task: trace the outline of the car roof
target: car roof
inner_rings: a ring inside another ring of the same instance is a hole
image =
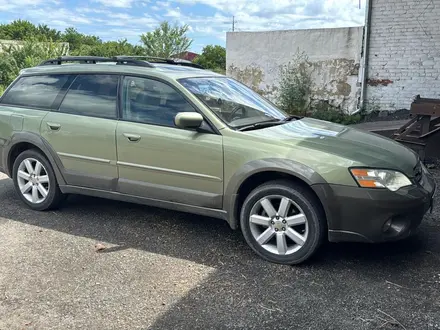
[[[20,72],[22,75],[45,74],[57,74],[68,73],[75,74],[87,72],[88,73],[99,73],[122,74],[149,75],[148,76],[171,78],[175,80],[183,78],[200,77],[223,77],[225,76],[208,70],[173,64],[159,63],[152,63],[150,67],[131,65],[116,65],[116,62],[101,62],[103,63],[87,64],[76,64],[72,63],[60,64],[42,65],[30,68],[24,69]]]

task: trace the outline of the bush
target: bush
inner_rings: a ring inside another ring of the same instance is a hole
[[[194,62],[200,65],[206,69],[212,70],[216,72],[224,74],[226,70],[226,50],[224,47],[217,45],[208,45],[203,48],[202,54],[195,59]]]
[[[62,44],[50,42],[46,42],[42,43],[33,41],[26,41],[20,44],[14,44],[6,46],[0,45],[3,51],[0,55],[0,84],[4,88],[10,84],[18,75],[21,69],[32,67],[37,65],[46,59],[61,56],[66,54],[67,50]]]
[[[310,116],[310,117],[322,120],[328,121],[345,125],[357,124],[357,123],[361,122],[362,118],[362,114],[351,115],[345,114],[343,111],[332,108],[325,110],[317,110],[313,112]]]
[[[280,78],[279,91],[277,103],[279,107],[289,114],[296,115],[306,116],[327,121],[348,125],[358,123],[362,120],[362,114],[350,115],[345,113],[340,109],[331,105],[325,101],[320,101],[311,103],[312,96],[312,92],[311,88],[312,84],[311,74],[309,70],[310,66],[307,55],[298,51],[290,62],[280,67]]]
[[[278,103],[281,109],[290,114],[294,114],[305,115],[307,112],[309,104],[309,98],[311,91],[311,85],[312,83],[310,75],[308,71],[308,57],[303,53],[297,52],[291,61],[285,65],[281,66],[280,71],[280,81],[279,88]]]

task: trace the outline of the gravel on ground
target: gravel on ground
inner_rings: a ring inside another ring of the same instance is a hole
[[[363,244],[326,244],[310,262],[294,267],[271,264],[257,257],[245,243],[240,233],[232,231],[224,221],[137,205],[80,196],[70,196],[61,209],[49,212],[35,212],[24,207],[15,194],[11,180],[0,176],[0,329],[181,329],[440,329],[440,203],[437,197],[433,214],[427,214],[417,235],[404,241],[377,245]],[[440,183],[440,171],[434,171],[435,175]]]

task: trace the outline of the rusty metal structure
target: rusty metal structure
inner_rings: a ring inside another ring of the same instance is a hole
[[[393,139],[401,143],[406,145],[416,151],[423,160],[425,157],[425,150],[428,140],[440,132],[440,99],[421,98],[418,94],[411,104],[410,110],[411,120],[410,120],[393,134]]]

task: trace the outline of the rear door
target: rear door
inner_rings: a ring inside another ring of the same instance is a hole
[[[6,168],[7,154],[2,151],[4,146],[7,145],[14,134],[23,131],[39,135],[41,121],[49,112],[57,108],[61,99],[74,77],[66,74],[43,74],[45,75],[20,76],[1,98],[0,107],[0,155],[2,162],[0,159],[0,167]]]
[[[86,187],[104,190],[114,190],[118,176],[116,161],[116,149],[115,134],[117,123],[117,95],[119,76],[106,74],[82,74],[76,76],[57,111],[50,112],[43,120],[41,126],[41,134],[49,143],[57,154],[64,168],[64,176],[67,184],[75,186]]]

